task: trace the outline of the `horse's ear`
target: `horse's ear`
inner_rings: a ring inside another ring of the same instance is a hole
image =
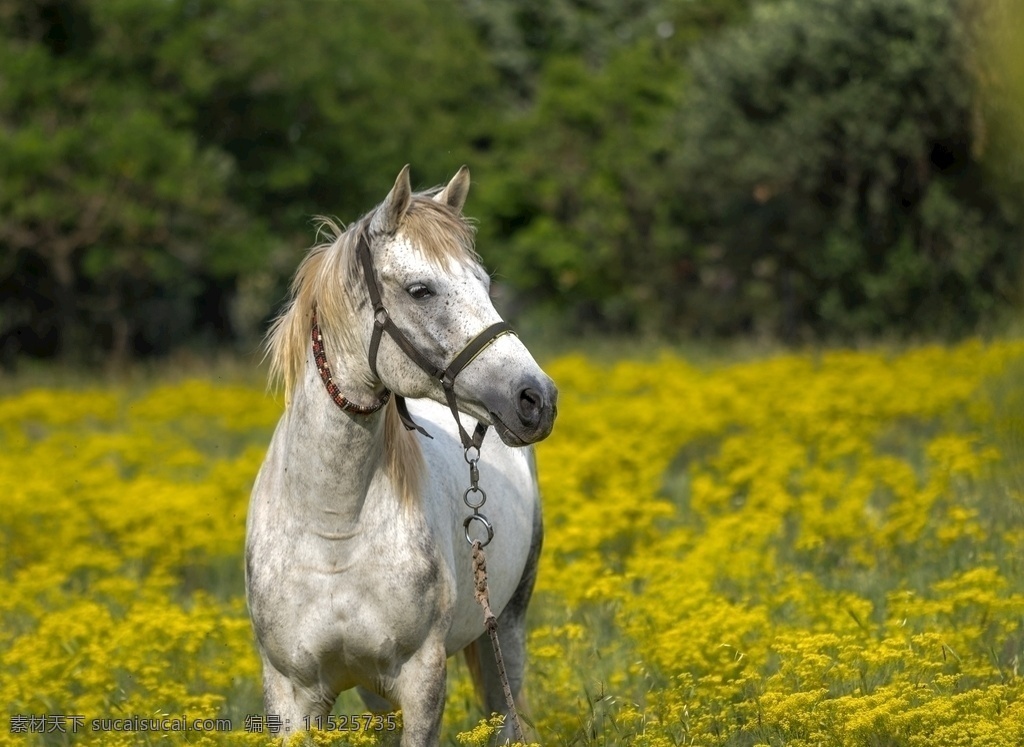
[[[373,234],[390,234],[395,232],[407,212],[411,198],[411,186],[409,172],[409,167],[407,163],[400,172],[391,190],[385,199],[377,209],[371,221],[370,229]]]
[[[461,212],[467,198],[470,184],[470,173],[468,168],[464,164],[442,191],[437,194],[434,198],[436,201],[447,205],[452,208],[457,212]]]

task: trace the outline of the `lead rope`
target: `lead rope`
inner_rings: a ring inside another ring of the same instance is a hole
[[[466,448],[464,457],[470,468],[470,487],[464,492],[464,502],[474,512],[464,520],[465,537],[472,547],[472,557],[475,597],[482,609],[484,617],[484,624],[491,642],[498,674],[503,690],[509,717],[511,719],[516,742],[525,743],[524,734],[506,672],[497,634],[498,621],[490,608],[487,578],[485,546],[491,542],[494,532],[492,525],[479,510],[486,501],[486,494],[478,485],[479,473],[477,464],[480,456],[479,447],[471,445]],[[487,531],[487,539],[483,542],[470,538],[470,524],[475,521],[481,523]],[[471,456],[471,451],[475,451],[475,456]]]

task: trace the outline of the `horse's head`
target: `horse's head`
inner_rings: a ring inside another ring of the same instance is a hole
[[[465,166],[435,195],[412,194],[408,167],[403,168],[386,199],[366,218],[365,229],[369,254],[382,305],[394,325],[424,360],[419,363],[388,334],[381,335],[375,362],[376,374],[386,388],[408,398],[427,398],[449,405],[442,383],[424,370],[426,361],[443,370],[482,332],[501,320],[489,297],[490,279],[473,250],[471,226],[461,214],[471,179]],[[505,333],[488,342],[455,377],[454,388],[458,409],[494,427],[505,444],[519,446],[539,441],[551,433],[556,413],[557,389],[516,335]],[[372,340],[374,320],[370,307],[360,314],[367,340]]]

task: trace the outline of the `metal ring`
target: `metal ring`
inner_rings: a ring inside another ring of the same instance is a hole
[[[480,459],[480,451],[479,446],[471,445],[465,448],[464,459],[468,464],[472,464]],[[476,456],[471,458],[469,455],[470,449],[474,449],[476,452]]]
[[[466,490],[464,494],[464,501],[467,506],[475,511],[484,505],[486,501],[486,494],[484,490],[476,486],[472,486]],[[480,494],[479,502],[475,503],[469,499],[469,494],[472,492]]]
[[[466,540],[472,545],[474,542],[470,535],[469,528],[470,524],[475,520],[483,524],[487,532],[487,540],[481,543],[481,547],[485,547],[492,541],[494,534],[494,529],[484,515],[475,512],[464,520],[464,527]]]

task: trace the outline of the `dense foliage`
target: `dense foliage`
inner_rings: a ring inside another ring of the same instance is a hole
[[[547,367],[561,386],[561,415],[554,434],[536,449],[547,527],[531,620],[527,690],[535,741],[545,745],[720,745],[1010,747],[1024,742],[1024,572],[1019,561],[1024,548],[1024,345],[969,343],[952,348],[791,356],[699,369],[674,356],[601,365],[581,357],[561,358]],[[244,606],[241,555],[248,492],[281,409],[259,386],[191,379],[129,388],[26,389],[0,398],[0,482],[5,498],[0,547],[0,745],[262,745],[258,663]],[[464,666],[453,658],[445,719],[445,744],[487,745],[489,735]],[[94,718],[229,719],[190,731],[103,731]],[[319,733],[315,745],[396,744],[395,735],[373,731]],[[80,729],[48,732],[56,714],[82,717]],[[348,692],[338,712],[362,712],[361,700]]]
[[[886,330],[957,335],[991,319],[1020,296],[1021,160],[1013,93],[1018,56],[988,54],[987,35],[1013,4],[997,0],[779,0],[751,9],[749,0],[495,1],[457,0],[294,4],[257,0],[0,0],[0,362],[23,352],[97,357],[159,352],[195,339],[252,342],[279,301],[302,248],[311,243],[310,216],[325,212],[351,221],[379,200],[402,164],[411,162],[418,187],[438,183],[469,162],[477,180],[468,211],[480,220],[480,250],[495,271],[508,314],[571,329],[721,334],[758,330],[781,336],[871,334]],[[1016,39],[1006,33],[993,37],[1009,50]]]
[[[972,40],[963,18],[968,5],[928,0],[790,0],[759,9],[751,26],[729,32],[693,59],[694,93],[687,102],[681,163],[693,201],[703,209],[700,236],[719,252],[704,266],[717,272],[722,298],[706,302],[724,325],[763,326],[792,333],[806,326],[820,332],[875,333],[891,329],[961,333],[973,327],[994,305],[1017,295],[1022,253],[1017,195],[994,191],[980,157],[985,147],[985,118],[972,75]]]

